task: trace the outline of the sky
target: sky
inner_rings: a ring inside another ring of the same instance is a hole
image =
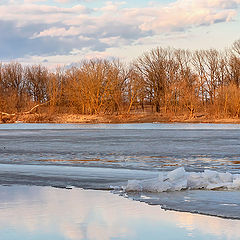
[[[169,47],[191,49],[205,49],[212,48],[223,49],[231,46],[234,41],[240,39],[240,0],[142,0],[120,1],[114,0],[110,1],[100,0],[0,0],[0,61],[4,62],[15,61],[26,63],[40,63],[48,65],[65,65],[80,61],[85,58],[119,58],[124,61],[128,62],[140,56],[145,52],[157,47]]]

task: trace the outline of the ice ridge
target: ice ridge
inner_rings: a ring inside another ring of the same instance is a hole
[[[169,172],[161,172],[157,178],[155,178],[144,180],[129,180],[127,185],[125,189],[126,191],[143,192],[156,192],[177,191],[190,189],[194,190],[198,189],[213,190],[219,190],[217,189],[226,190],[240,190],[240,174],[223,173],[215,171],[210,170],[206,170],[203,172],[186,172],[184,168],[181,167]]]

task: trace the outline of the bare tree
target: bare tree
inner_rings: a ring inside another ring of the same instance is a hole
[[[45,102],[49,100],[48,88],[49,80],[49,73],[46,67],[44,67],[40,65],[34,65],[32,66],[27,66],[25,69],[25,76],[27,84],[27,89],[29,96],[31,96],[33,101],[37,103],[41,103]]]
[[[1,91],[3,95],[4,99],[8,101],[9,111],[20,111],[25,105],[25,98],[24,100],[25,94],[25,82],[23,70],[22,65],[18,63],[8,63],[10,64],[5,64],[1,66]]]
[[[160,107],[165,100],[165,95],[168,82],[171,77],[171,70],[173,62],[171,62],[172,58],[172,51],[169,49],[157,48],[147,53],[137,59],[134,65],[136,70],[141,74],[144,80],[146,89],[149,93],[149,95],[154,104],[156,108],[156,112],[160,112]]]
[[[240,39],[236,41],[233,43],[233,50],[238,56],[239,58],[240,56]]]

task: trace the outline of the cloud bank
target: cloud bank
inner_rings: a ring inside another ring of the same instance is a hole
[[[144,39],[174,32],[183,32],[196,27],[214,25],[214,24],[233,21],[237,15],[240,4],[240,0],[178,0],[174,2],[162,4],[156,3],[148,4],[144,7],[129,7],[126,2],[112,1],[101,1],[94,8],[94,1],[88,0],[82,1],[60,0],[51,1],[45,0],[5,0],[0,2],[0,47],[1,57],[5,59],[12,59],[27,56],[41,56],[70,55],[82,49],[87,49],[90,51],[103,52],[112,47],[130,46],[140,39],[144,43]]]

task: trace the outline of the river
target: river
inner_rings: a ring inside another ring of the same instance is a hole
[[[5,185],[12,185],[19,184],[23,185],[50,186],[61,188],[79,188],[110,191],[124,197],[154,205],[160,205],[163,209],[168,209],[217,216],[225,218],[240,219],[240,125],[234,124],[163,124],[157,123],[147,124],[19,124],[0,124],[0,184]],[[196,185],[191,185],[193,177]],[[201,180],[201,185],[197,184]]]

